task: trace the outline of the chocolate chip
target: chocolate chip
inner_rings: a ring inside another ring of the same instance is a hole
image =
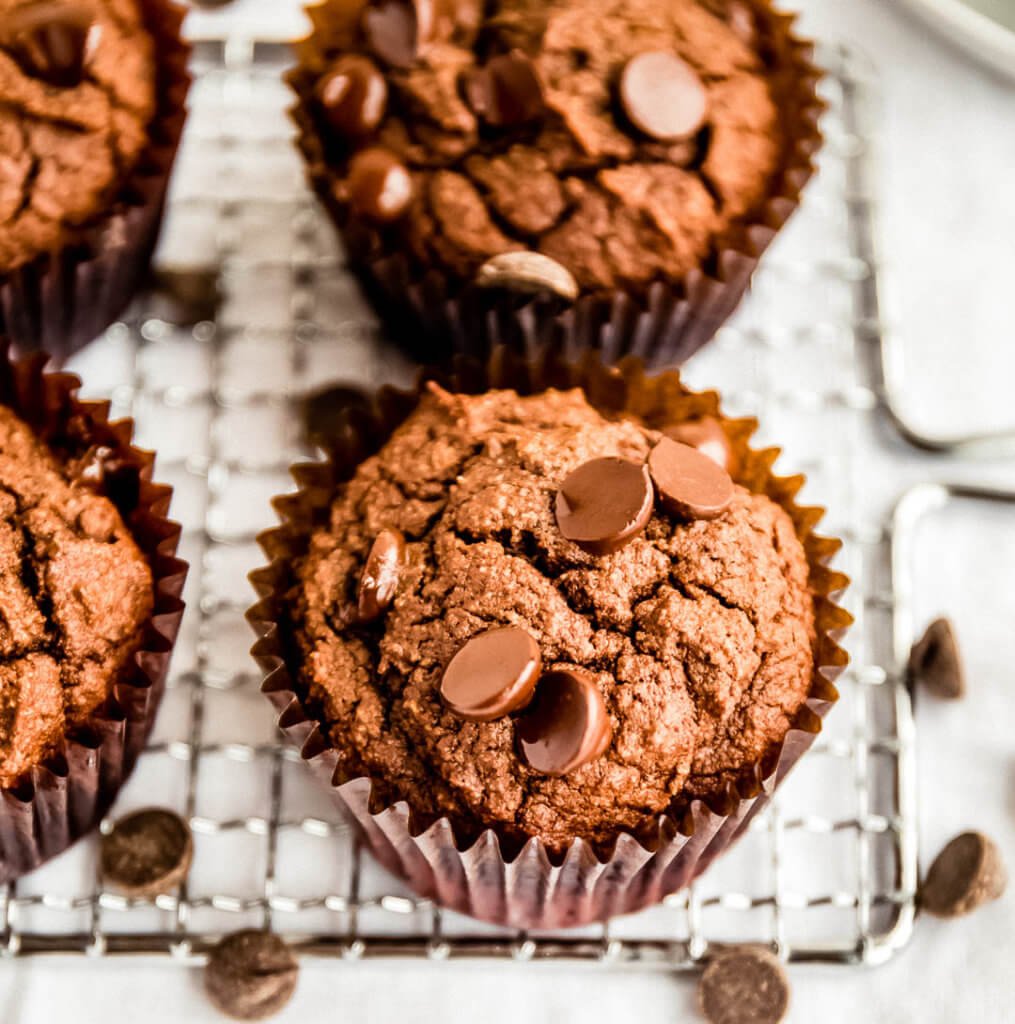
[[[643,530],[650,520],[653,509],[653,489],[646,466],[616,457],[603,457],[582,464],[566,478],[557,494],[555,507],[557,523],[564,537],[593,555],[606,555],[622,548]]]
[[[483,722],[492,721],[525,707],[531,700],[541,667],[540,650],[535,640],[525,629],[510,626],[490,630],[470,639],[455,655],[445,669],[440,686],[441,696],[450,709],[460,717],[469,721]]]
[[[172,890],[184,879],[192,862],[193,842],[188,825],[175,813],[160,809],[145,809],[130,814],[117,821],[110,832],[102,837],[100,853],[101,868],[104,879],[129,896],[138,897],[152,897]]]
[[[612,738],[612,727],[603,698],[593,677],[579,670],[557,670],[544,675],[538,682],[535,697],[517,721],[516,732],[522,757],[532,769],[543,774],[558,776],[567,774],[600,757],[608,747]]]
[[[328,124],[342,137],[355,139],[367,135],[376,129],[384,117],[388,95],[386,80],[374,63],[364,56],[349,54],[339,58],[317,82],[315,94]]]
[[[26,74],[59,88],[71,88],[81,83],[90,49],[97,37],[92,31],[92,15],[78,4],[53,0],[20,7],[6,13],[0,34],[3,46]]]
[[[725,470],[731,472],[734,460],[730,439],[719,421],[713,417],[702,417],[663,427],[661,433],[675,441],[693,447],[710,458]]]
[[[238,1020],[259,1020],[273,1015],[281,1010],[292,997],[298,979],[298,963],[286,944],[278,936],[268,932],[253,930],[244,930],[227,935],[211,950],[204,976],[206,991],[213,1004],[222,1012]]]
[[[664,436],[649,453],[648,468],[659,495],[660,503],[674,514],[691,519],[712,519],[718,517],[728,507],[734,496],[734,484],[728,472],[699,450],[673,440]]]
[[[362,27],[369,48],[380,59],[393,67],[406,68],[413,64],[423,46],[430,41],[434,30],[435,14],[433,0],[380,0],[367,7],[363,14]]]
[[[398,530],[386,529],[381,531],[373,542],[360,577],[357,594],[357,609],[360,622],[370,622],[380,617],[393,602],[405,563],[405,539]]]
[[[623,71],[620,84],[620,100],[627,117],[636,128],[653,138],[667,141],[684,139],[694,135],[704,123],[707,104],[707,93],[699,77],[692,67],[673,53],[666,51],[654,51],[640,54],[629,61]]]
[[[408,209],[413,197],[413,186],[411,177],[407,169],[392,152],[379,147],[371,147],[356,154],[351,161],[348,178],[348,200],[360,214],[382,223],[396,220]]]
[[[535,120],[543,114],[545,107],[542,85],[533,62],[520,50],[494,57],[481,68],[472,69],[463,76],[462,87],[466,101],[477,116],[493,127],[515,127]]]
[[[348,417],[350,412],[368,414],[371,408],[371,396],[363,389],[350,385],[336,384],[305,395],[300,402],[300,414],[303,436],[307,443],[331,449],[348,429]]]
[[[1004,893],[1007,883],[1007,872],[999,849],[989,837],[977,832],[966,832],[951,840],[934,860],[920,889],[919,902],[923,909],[938,917],[956,917],[970,913],[989,901],[996,900]]]
[[[556,294],[569,301],[574,301],[578,296],[579,290],[577,282],[571,272],[553,259],[538,252],[520,251],[497,254],[485,262],[478,271],[476,281],[481,288],[502,288],[512,291],[530,294],[548,292]]]
[[[912,647],[908,665],[908,673],[911,682],[922,686],[933,695],[943,699],[958,699],[964,696],[966,690],[965,675],[956,637],[950,621],[944,618],[939,618],[930,624],[921,639]]]
[[[700,979],[698,994],[703,1014],[710,1024],[776,1024],[783,1020],[788,1008],[790,988],[784,969],[775,955],[765,948],[744,946],[725,950],[709,962]]]

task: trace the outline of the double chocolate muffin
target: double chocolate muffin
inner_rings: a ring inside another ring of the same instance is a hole
[[[344,230],[354,257],[386,298],[410,299],[419,318],[436,328],[443,316],[438,299],[463,301],[472,312],[513,309],[507,295],[554,297],[566,303],[593,298],[610,308],[620,294],[646,307],[653,284],[680,304],[683,325],[653,307],[655,333],[648,355],[685,354],[735,306],[750,270],[733,252],[752,262],[792,207],[816,146],[814,74],[783,22],[765,4],[731,0],[398,0],[334,1],[314,10],[315,33],[300,51],[301,65],[291,77],[301,101],[296,113],[312,179]],[[459,347],[479,344],[459,333],[450,335]],[[436,329],[428,344],[440,355]],[[454,320],[462,308],[443,311]]]
[[[130,774],[154,723],[183,609],[181,594],[188,566],[175,557],[181,528],[166,518],[172,489],[152,482],[153,455],[131,446],[131,421],[109,422],[109,403],[80,401],[76,394],[80,381],[70,374],[44,372],[46,354],[10,361],[5,340],[0,340],[0,882],[11,881],[59,853],[97,825]]]
[[[456,396],[435,388],[374,458],[368,459],[334,497],[327,524],[315,531],[298,566],[287,619],[299,669],[299,686],[336,752],[339,778],[370,777],[379,804],[407,801],[421,829],[446,816],[463,839],[492,828],[515,849],[534,836],[550,850],[563,851],[577,836],[603,849],[622,831],[637,833],[658,817],[725,791],[782,741],[812,688],[816,620],[807,559],[788,512],[767,497],[733,484],[729,472],[708,456],[632,419],[607,420],[577,389],[521,397],[511,390]]]
[[[183,123],[187,49],[177,37],[181,10],[169,0],[0,0],[0,327],[22,350],[45,345],[59,358],[103,329],[122,310],[145,267],[158,225],[166,182]]]
[[[152,613],[154,602],[152,570],[113,503],[87,484],[94,454],[86,455],[87,462],[62,465],[11,410],[0,405],[0,743],[0,787],[10,787],[62,750],[67,737],[86,724],[97,708],[109,700],[114,685],[141,646],[143,630]]]

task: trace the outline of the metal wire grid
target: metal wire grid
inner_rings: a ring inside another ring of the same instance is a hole
[[[180,161],[160,259],[162,269],[190,277],[217,274],[224,298],[213,319],[190,327],[173,323],[162,295],[153,295],[80,360],[90,386],[112,395],[116,410],[136,416],[140,440],[159,450],[158,475],[176,486],[174,513],[185,525],[183,553],[192,563],[185,623],[155,735],[115,812],[153,803],[178,808],[195,834],[195,866],[178,892],[149,901],[130,900],[103,888],[92,839],[0,894],[0,949],[10,955],[48,952],[201,954],[218,934],[245,926],[273,927],[306,953],[353,958],[371,956],[566,958],[664,968],[694,967],[716,942],[766,942],[788,959],[879,963],[905,942],[911,929],[916,878],[911,708],[892,647],[894,607],[888,530],[874,524],[854,477],[879,400],[858,359],[876,334],[866,297],[875,268],[867,260],[872,198],[863,192],[868,83],[853,54],[840,49],[821,55],[829,74],[822,168],[801,211],[776,244],[743,312],[687,371],[693,386],[721,382],[731,412],[759,414],[771,437],[791,441],[783,466],[808,472],[806,497],[836,510],[826,529],[847,539],[840,566],[853,577],[852,669],[841,679],[842,700],[819,743],[740,844],[690,889],[641,914],[575,932],[528,934],[483,926],[416,899],[360,853],[351,831],[294,751],[281,744],[250,660],[243,611],[252,599],[244,575],[262,560],[253,537],[272,521],[267,499],[290,487],[285,468],[302,454],[295,397],[312,386],[336,379],[369,385],[407,379],[411,370],[382,340],[343,268],[334,235],[306,191],[285,119],[278,47],[234,40],[198,47],[193,117]]]

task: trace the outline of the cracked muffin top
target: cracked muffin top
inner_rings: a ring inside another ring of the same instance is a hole
[[[578,390],[523,397],[505,390],[473,397],[448,394],[433,386],[412,415],[333,497],[329,521],[316,529],[296,567],[285,620],[303,702],[322,724],[339,759],[340,779],[369,775],[382,802],[405,799],[422,825],[447,815],[465,838],[491,827],[512,843],[534,836],[558,850],[579,836],[599,845],[724,788],[782,740],[812,688],[814,605],[805,553],[785,509],[735,484],[724,466],[730,451],[705,432],[655,431],[632,419],[605,420]]]
[[[9,272],[42,253],[62,248],[107,214],[147,144],[147,131],[155,110],[155,77],[153,45],[134,0],[0,0],[0,273]]]
[[[753,216],[769,194],[786,145],[760,30],[751,5],[739,0],[375,0],[332,0],[331,14],[346,23],[314,89],[314,113],[333,180],[334,198],[351,217],[396,234],[421,261],[468,283],[495,255],[533,250],[555,261],[571,276],[543,283],[566,296],[678,279],[715,257],[725,237]]]
[[[8,786],[58,751],[65,734],[87,723],[89,716],[106,701],[121,673],[140,645],[143,628],[154,606],[151,569],[112,502],[87,484],[89,455],[78,464],[63,464],[11,410],[0,406],[0,786]]]

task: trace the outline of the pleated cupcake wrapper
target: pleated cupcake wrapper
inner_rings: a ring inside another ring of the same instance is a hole
[[[191,49],[179,36],[186,9],[171,0],[138,0],[147,30],[153,38],[156,70],[156,111],[148,130],[149,144],[139,156],[137,165],[110,201],[110,212],[61,248],[48,252],[9,272],[0,274],[0,336],[6,336],[17,352],[46,350],[58,365],[103,332],[124,311],[145,276],[158,237],[169,179],[186,118],[186,99],[191,80],[187,65]]]
[[[397,238],[397,231],[377,231],[350,215],[336,198],[313,104],[313,89],[331,54],[354,46],[355,11],[363,5],[352,0],[335,0],[306,9],[314,30],[296,47],[297,65],[287,77],[298,98],[291,112],[311,183],[343,235],[351,262],[372,300],[391,325],[396,340],[424,362],[440,362],[457,353],[485,358],[499,344],[533,357],[548,347],[572,360],[593,349],[608,363],[633,354],[652,366],[679,365],[710,340],[739,303],[766,248],[799,204],[801,191],[814,171],[813,157],[822,143],[818,122],[825,105],[816,92],[821,73],[812,60],[813,45],[793,34],[794,16],[775,11],[763,0],[751,0],[769,69],[771,87],[787,140],[783,163],[774,176],[769,196],[751,218],[728,228],[707,268],[696,269],[680,280],[655,282],[645,288],[591,293],[570,304],[546,295],[528,299],[457,282],[437,268],[421,264]]]
[[[743,772],[737,783],[707,801],[695,800],[677,814],[661,814],[636,835],[621,834],[609,849],[595,848],[578,838],[561,855],[532,838],[520,851],[504,845],[492,829],[472,841],[460,839],[451,820],[417,821],[406,802],[383,806],[368,777],[345,779],[336,776],[337,758],[310,711],[301,703],[297,667],[288,665],[285,635],[286,598],[294,584],[293,561],[306,552],[310,530],[325,523],[335,488],[353,475],[359,463],[376,451],[414,408],[421,392],[406,393],[383,388],[375,397],[371,412],[349,406],[342,414],[325,462],[293,467],[299,490],[274,501],[283,524],[259,538],[271,564],[250,575],[260,599],[247,615],[258,637],[252,652],[266,675],[262,690],[280,712],[279,724],[310,766],[332,788],[382,865],[406,880],[415,892],[445,907],[503,926],[551,928],[578,925],[649,906],[688,884],[740,834],[820,731],[821,719],[838,697],[833,681],[849,661],[837,641],[852,619],[835,601],[849,579],[826,565],[841,544],[812,532],[824,510],[794,503],[804,477],[778,477],[771,471],[779,449],[752,450],[748,443],[757,421],[722,417],[716,392],[693,393],[684,388],[676,371],[649,377],[641,361],[628,356],[615,369],[604,367],[593,353],[572,364],[553,353],[532,361],[501,347],[484,363],[460,356],[451,368],[424,373],[420,380],[436,380],[452,390],[477,394],[492,388],[512,388],[526,394],[553,388],[582,387],[592,404],[608,415],[632,414],[652,427],[705,415],[722,418],[735,450],[735,478],[753,491],[767,494],[790,514],[807,555],[816,611],[815,671],[811,691],[782,744]]]
[[[0,883],[15,879],[58,854],[98,824],[129,775],[149,735],[164,688],[171,653],[183,613],[181,596],[188,566],[175,556],[181,527],[167,518],[173,488],[151,481],[155,455],[132,446],[133,423],[129,420],[109,421],[109,402],[84,402],[76,396],[81,381],[72,374],[42,372],[48,356],[43,352],[13,360],[8,355],[9,343],[0,340],[0,403],[12,409],[41,439],[79,456],[94,445],[110,448],[120,467],[110,490],[133,537],[150,562],[154,586],[154,610],[143,629],[140,647],[113,685],[111,696],[50,758],[12,786],[0,788]]]

